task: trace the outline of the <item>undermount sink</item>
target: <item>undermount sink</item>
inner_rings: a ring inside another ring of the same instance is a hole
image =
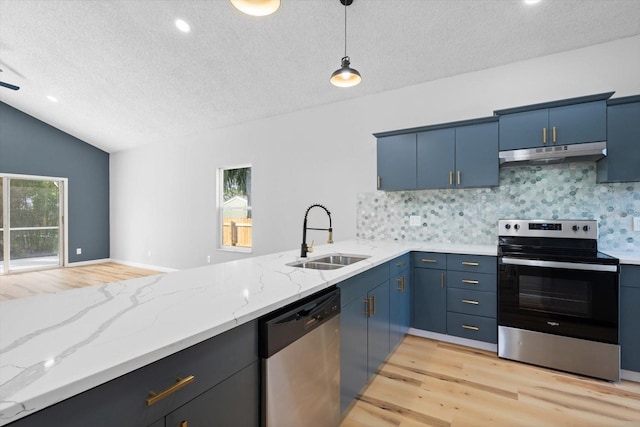
[[[363,260],[369,258],[369,256],[344,254],[335,253],[337,254],[331,254],[307,260],[299,261],[287,264],[289,266],[301,268],[323,270],[334,270]]]

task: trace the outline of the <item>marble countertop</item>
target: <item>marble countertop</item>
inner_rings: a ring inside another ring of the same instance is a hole
[[[489,255],[496,255],[498,249],[493,245],[421,244],[354,240],[316,247],[310,258],[336,252],[370,256],[366,260],[335,270],[310,270],[291,267],[286,264],[299,260],[299,251],[295,250],[154,276],[7,301],[0,303],[0,427],[11,422],[233,328],[346,279],[412,250]]]
[[[618,250],[612,251],[606,250],[602,250],[602,252],[619,259],[621,264],[640,265],[640,251],[636,250]]]

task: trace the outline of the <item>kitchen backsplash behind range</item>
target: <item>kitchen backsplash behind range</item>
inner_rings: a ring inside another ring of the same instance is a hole
[[[442,243],[497,244],[497,220],[503,218],[535,219],[539,218],[560,219],[598,219],[600,233],[598,244],[599,250],[640,250],[640,233],[632,230],[632,218],[640,215],[640,183],[596,184],[596,162],[579,162],[556,165],[504,167],[500,169],[500,186],[492,188],[427,190],[387,192],[378,191],[358,194],[357,213],[357,238],[378,240],[387,239],[405,241],[430,241]],[[409,226],[409,216],[420,216],[420,226]]]

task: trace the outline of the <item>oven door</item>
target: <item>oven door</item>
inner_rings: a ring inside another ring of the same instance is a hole
[[[618,285],[619,269],[618,265],[611,265],[580,263],[501,257],[499,261],[498,306],[498,325],[614,344],[618,344]]]

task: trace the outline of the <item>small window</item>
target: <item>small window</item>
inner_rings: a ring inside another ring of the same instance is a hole
[[[219,183],[219,196],[220,240],[220,249],[227,250],[250,252],[252,247],[252,219],[251,196],[251,166],[227,168],[219,169],[218,179]]]

